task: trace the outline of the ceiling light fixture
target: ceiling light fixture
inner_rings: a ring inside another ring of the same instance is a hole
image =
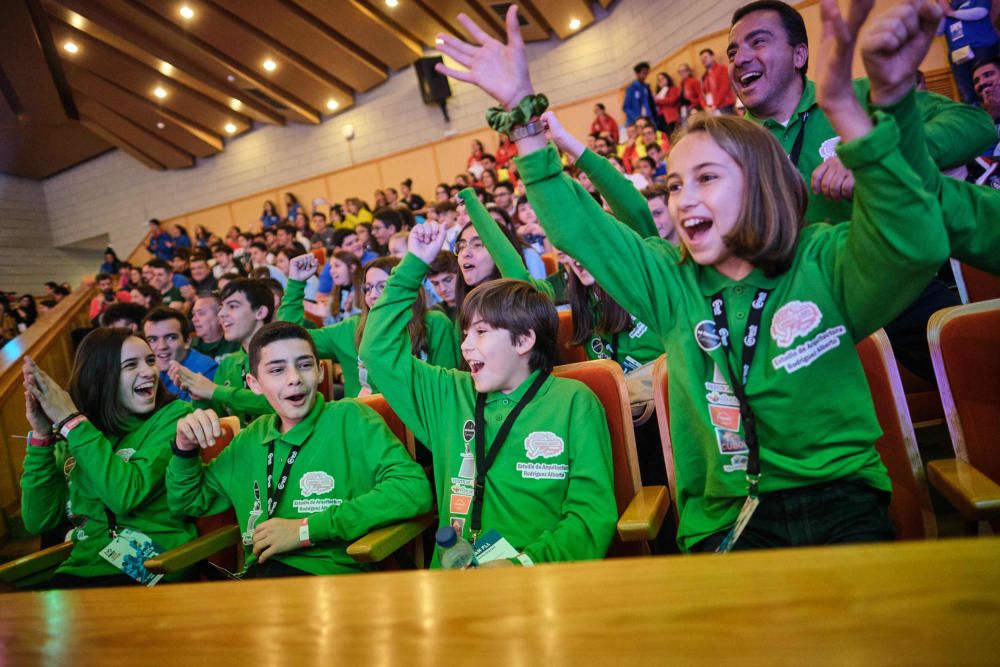
[[[79,49],[78,45],[71,41],[66,41],[63,46],[64,50],[72,54],[78,53]]]
[[[581,25],[581,21],[577,18],[572,18],[569,24],[570,30],[575,30],[579,29]]]
[[[269,58],[263,62],[263,66],[266,71],[272,72],[276,70],[277,64]]]
[[[185,19],[189,20],[194,17],[194,11],[187,5],[182,5],[179,10],[180,15]]]
[[[156,97],[160,99],[164,99],[167,95],[167,91],[161,87],[157,87],[153,92]]]
[[[237,130],[238,129],[232,122],[226,124],[224,128],[227,133],[230,134],[234,134]]]
[[[156,127],[161,130],[162,130],[166,127],[164,122],[160,121],[156,123]]]
[[[230,103],[230,107],[234,110],[239,111],[242,107],[242,102],[236,98],[232,98]]]
[[[339,103],[335,100],[331,99],[327,101],[326,106],[330,111],[334,111],[339,107]]]
[[[390,8],[394,8],[398,6],[398,0],[385,0],[385,4]]]

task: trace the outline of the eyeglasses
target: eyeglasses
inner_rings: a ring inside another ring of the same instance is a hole
[[[457,242],[454,247],[454,253],[456,256],[461,255],[463,251],[467,248],[473,251],[476,251],[484,248],[484,244],[480,238],[476,237],[469,241],[463,241],[461,240]]]
[[[363,287],[363,290],[366,295],[368,294],[375,293],[381,294],[385,287],[386,281],[381,281],[373,284],[365,283]]]

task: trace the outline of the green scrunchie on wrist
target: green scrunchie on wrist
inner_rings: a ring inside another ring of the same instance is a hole
[[[512,128],[528,123],[532,118],[540,115],[548,108],[549,104],[547,97],[543,94],[525,96],[512,110],[506,111],[502,105],[489,108],[486,113],[486,119],[489,126],[494,130],[500,133],[509,135]]]

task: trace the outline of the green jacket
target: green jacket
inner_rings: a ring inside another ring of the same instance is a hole
[[[583,189],[563,175],[556,151],[552,147],[518,158],[517,166],[540,220],[555,244],[581,261],[614,298],[664,339],[669,368],[670,433],[673,443],[680,522],[677,539],[683,549],[733,524],[746,493],[746,451],[735,397],[729,385],[725,359],[715,333],[709,298],[723,292],[733,341],[743,341],[750,304],[759,288],[772,290],[764,308],[756,358],[745,388],[757,419],[764,493],[848,478],[859,479],[879,489],[890,490],[890,483],[874,444],[880,432],[865,376],[853,345],[888,322],[914,299],[946,257],[947,245],[939,206],[925,191],[898,151],[899,135],[895,122],[879,113],[874,131],[837,149],[843,164],[855,172],[857,204],[851,225],[816,224],[803,228],[791,269],[772,278],[757,269],[738,283],[682,257],[678,248],[659,238],[644,239],[606,214]],[[729,359],[738,368],[736,350]]]
[[[192,410],[189,403],[175,399],[144,420],[128,419],[125,436],[113,440],[106,437],[87,420],[69,431],[66,441],[53,446],[28,446],[21,481],[22,496],[21,503],[24,525],[30,533],[40,533],[57,527],[67,514],[75,527],[71,534],[74,545],[69,558],[60,565],[57,572],[83,577],[105,576],[121,572],[98,554],[110,542],[107,509],[114,513],[118,527],[141,531],[166,550],[176,547],[196,537],[196,526],[171,513],[167,504],[164,480],[178,421]]]
[[[994,189],[943,176],[930,157],[924,140],[925,128],[912,96],[907,96],[897,104],[883,110],[893,116],[899,125],[901,134],[900,151],[922,180],[925,188],[939,198],[953,258],[989,273],[1000,275],[1000,192]]]
[[[361,317],[353,316],[333,325],[309,331],[317,348],[318,356],[323,359],[332,359],[341,365],[344,379],[345,397],[358,397],[363,387],[371,388],[372,393],[379,393],[366,368],[361,364],[354,338]],[[458,364],[458,346],[454,325],[447,315],[437,310],[429,310],[425,318],[427,347],[425,360],[434,365],[446,368],[455,368]],[[301,324],[304,318],[303,303],[305,282],[290,279],[276,316],[277,320]]]
[[[367,569],[346,555],[347,546],[373,529],[429,511],[432,503],[426,476],[374,410],[351,399],[328,403],[320,395],[307,418],[283,435],[278,430],[278,417],[271,414],[256,420],[244,430],[210,463],[204,466],[198,457],[172,456],[167,471],[167,499],[173,513],[197,518],[233,508],[245,535],[252,536],[252,526],[247,526],[253,509],[263,510],[255,524],[266,521],[267,494],[266,459],[270,442],[275,442],[274,485],[283,473],[286,460],[294,445],[302,445],[274,515],[286,519],[308,518],[310,538],[314,546],[276,555],[278,561],[313,574],[337,574]],[[247,558],[252,558],[252,547],[246,547]]]
[[[964,164],[979,155],[997,140],[996,129],[989,114],[978,108],[955,102],[937,94],[917,91],[916,103],[925,128],[926,146],[931,157],[939,168],[946,169]],[[746,113],[748,119],[762,125],[774,134],[786,151],[790,153],[803,126],[800,114],[808,113],[801,153],[797,165],[810,191],[809,203],[805,217],[806,222],[839,222],[851,219],[852,200],[833,201],[811,191],[811,174],[833,151],[839,140],[816,101],[815,84],[808,80],[798,106],[788,125],[784,126],[772,119],[762,119]],[[870,85],[867,79],[855,79],[853,85],[859,101],[867,108]]]
[[[522,254],[511,244],[509,239],[478,198],[474,189],[465,187],[458,195],[464,201],[468,215],[477,233],[497,267],[502,277],[528,282],[543,294],[554,300],[555,295],[552,285],[546,280],[533,279],[525,266]]]
[[[482,516],[482,533],[494,528],[516,548],[536,563],[602,558],[611,542],[617,519],[610,443],[604,409],[591,391],[578,381],[548,377],[533,400],[522,411],[488,474]],[[465,538],[470,537],[469,515],[474,475],[473,433],[477,393],[470,373],[434,367],[411,357],[406,332],[409,311],[429,266],[410,253],[394,271],[375,307],[371,310],[360,353],[393,409],[432,455],[440,525],[458,525]],[[485,404],[486,444],[490,446],[505,418],[534,381],[537,371],[511,394],[490,393]],[[542,440],[557,446],[543,454],[535,450]]]
[[[214,410],[221,415],[233,415],[239,418],[241,425],[245,425],[260,415],[273,413],[273,409],[264,396],[253,392],[246,385],[245,377],[250,372],[248,354],[241,348],[221,358],[214,380],[217,386],[209,401],[193,401],[194,407]]]
[[[208,343],[196,336],[191,339],[191,348],[196,350],[220,362],[226,354],[236,351],[240,349],[239,343],[232,341],[228,341],[223,337],[212,343]]]

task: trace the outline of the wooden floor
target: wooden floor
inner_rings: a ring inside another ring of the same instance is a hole
[[[576,665],[748,664],[755,665],[997,665],[1000,661],[1000,537],[888,545],[788,550],[717,556],[676,556],[480,571],[391,573],[336,577],[163,586],[152,589],[113,589],[73,592],[23,593],[0,597],[0,665],[237,665],[270,667],[308,665]]]

